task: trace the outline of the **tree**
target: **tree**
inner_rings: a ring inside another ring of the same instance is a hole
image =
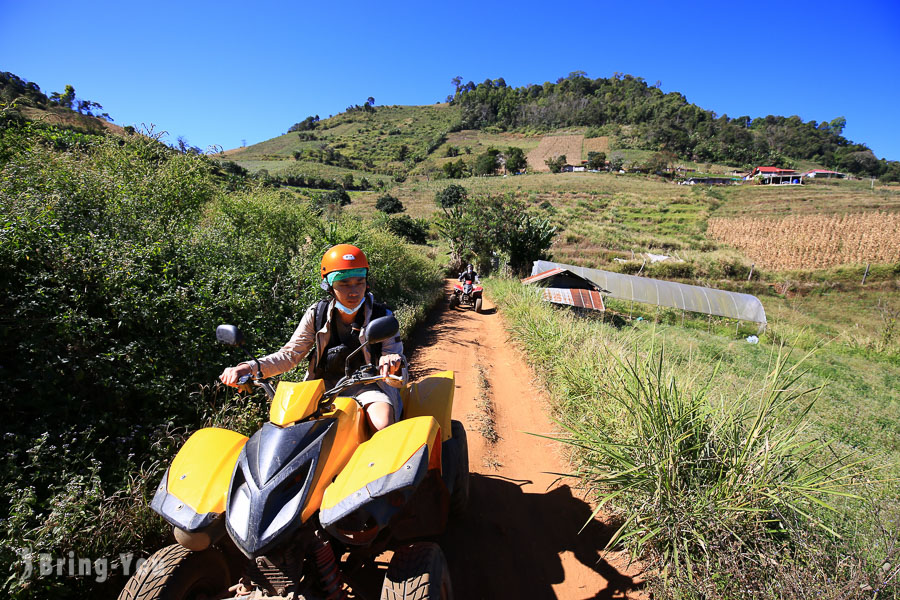
[[[605,152],[599,151],[592,151],[588,153],[587,161],[588,159],[588,168],[592,170],[600,170],[605,168],[606,156]]]
[[[409,155],[409,148],[407,144],[402,144],[398,150],[396,157],[396,160],[400,161],[404,161]]]
[[[473,171],[475,175],[482,176],[495,174],[498,166],[498,162],[499,150],[490,147],[487,151],[477,156],[476,159]]]
[[[527,168],[527,160],[523,149],[518,147],[508,147],[505,158],[506,158],[506,167],[507,171],[514,174]]]
[[[416,244],[423,245],[427,243],[428,229],[428,222],[424,219],[413,219],[407,215],[400,215],[400,216],[388,219],[387,224],[388,229],[396,235],[405,239],[412,244]]]
[[[567,159],[566,155],[560,155],[555,157],[551,158],[545,160],[545,164],[549,167],[551,173],[560,173],[562,169],[567,163]]]
[[[449,216],[456,212],[466,200],[468,196],[468,192],[462,185],[452,184],[436,193],[435,198],[435,203],[442,209],[445,214]]]
[[[61,94],[57,92],[52,93],[50,99],[51,102],[67,108],[72,109],[75,101],[75,91],[74,87],[70,85],[66,85],[63,93]]]
[[[351,204],[351,198],[345,189],[338,189],[327,193],[324,197],[327,203],[336,204],[342,207]]]
[[[317,125],[320,119],[318,115],[313,116],[309,116],[302,121],[293,125],[288,129],[288,134],[296,131],[308,131],[314,129]]]
[[[446,178],[457,179],[464,177],[466,173],[466,166],[463,160],[461,158],[455,162],[448,162],[441,166]]]
[[[405,208],[400,200],[389,194],[384,194],[377,199],[375,206],[377,210],[386,214],[397,214],[405,211]]]
[[[347,173],[343,176],[341,186],[346,190],[353,188],[354,184],[354,178],[352,173]]]
[[[617,171],[621,170],[624,164],[624,156],[618,153],[613,153],[610,158],[609,163],[609,167],[611,171]]]
[[[530,215],[524,202],[513,195],[503,195],[474,197],[457,206],[455,211],[437,219],[435,225],[450,245],[450,269],[460,269],[467,259],[474,255],[480,264],[487,264],[495,253],[506,253],[510,258],[510,266],[517,274],[523,274],[529,269],[532,261],[548,257],[547,252],[556,234],[555,227],[551,226],[548,220]]]

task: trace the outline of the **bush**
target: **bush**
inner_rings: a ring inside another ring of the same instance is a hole
[[[379,298],[395,307],[403,320],[440,288],[440,274],[436,266],[389,234],[353,221],[326,223],[290,194],[258,187],[227,194],[228,177],[206,157],[178,153],[145,136],[87,138],[81,146],[59,153],[48,139],[53,130],[25,127],[0,131],[0,283],[6,291],[0,298],[0,314],[15,316],[0,321],[0,360],[5,376],[4,414],[9,419],[0,449],[0,560],[14,566],[19,549],[95,558],[133,551],[149,553],[169,535],[169,528],[147,508],[153,491],[185,432],[208,422],[231,395],[214,383],[223,366],[239,361],[214,343],[213,328],[223,321],[240,325],[258,353],[276,349],[295,326],[299,315],[320,296],[318,266],[323,251],[336,242],[352,241],[364,249],[372,264],[372,286]],[[87,597],[96,594],[92,578],[43,578],[23,583],[14,576],[2,582],[2,589],[16,597]]]
[[[549,167],[551,173],[560,173],[565,165],[567,164],[567,157],[564,155],[560,155],[545,160],[545,164]]]
[[[400,200],[390,194],[386,194],[379,197],[376,201],[375,206],[377,210],[386,214],[397,214],[405,211],[405,208]]]
[[[413,244],[423,245],[427,243],[429,226],[427,219],[413,219],[407,215],[400,215],[402,216],[392,218],[387,221],[387,228],[394,234]]]

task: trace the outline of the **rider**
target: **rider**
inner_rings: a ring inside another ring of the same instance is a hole
[[[459,278],[458,278],[460,282],[474,284],[479,283],[478,275],[474,270],[472,264],[468,264],[466,271],[460,274]]]
[[[321,287],[331,296],[331,300],[322,300],[307,309],[292,337],[279,351],[259,359],[264,377],[276,376],[293,369],[309,354],[310,360],[306,379],[325,379],[326,388],[332,388],[343,375],[347,356],[361,345],[364,330],[372,318],[391,314],[390,310],[375,301],[368,287],[368,262],[364,253],[357,247],[347,244],[339,244],[328,250],[321,260]],[[408,372],[401,340],[398,336],[380,343],[380,358],[377,345],[366,348],[351,359],[351,370],[377,359],[380,376],[394,375],[399,377],[347,389],[346,395],[354,396],[364,408],[369,422],[374,430],[380,430],[397,421],[402,411],[399,389],[408,382]],[[237,388],[239,378],[255,371],[247,361],[233,367],[226,368],[220,376],[223,383]],[[326,310],[323,325],[316,330],[317,311]]]

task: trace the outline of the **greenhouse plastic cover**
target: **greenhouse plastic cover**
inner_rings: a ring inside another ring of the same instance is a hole
[[[624,274],[545,261],[535,261],[532,271],[532,276],[554,269],[565,269],[598,285],[612,298],[651,304],[757,323],[764,326],[767,322],[764,309],[759,299],[752,295]]]

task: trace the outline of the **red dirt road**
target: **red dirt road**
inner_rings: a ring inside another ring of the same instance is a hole
[[[517,350],[508,343],[501,315],[486,298],[483,315],[468,309],[437,309],[412,342],[410,361],[413,379],[450,368],[457,374],[453,416],[465,424],[468,435],[471,482],[471,502],[466,515],[450,523],[448,531],[439,541],[445,552],[452,575],[455,596],[458,600],[518,598],[541,599],[641,598],[639,568],[622,556],[601,558],[601,551],[613,531],[596,518],[579,533],[593,509],[578,493],[552,473],[565,473],[569,470],[558,443],[524,433],[552,433],[555,429],[548,415],[548,400],[532,385],[532,373]],[[488,382],[499,441],[489,444],[479,431],[477,399],[481,390],[477,367],[479,363]]]

